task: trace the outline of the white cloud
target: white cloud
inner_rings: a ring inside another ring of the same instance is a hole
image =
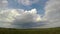
[[[45,12],[46,10],[44,18],[46,20],[46,24],[48,25],[42,26],[46,28],[47,27],[60,27],[60,0],[50,0],[46,3]]]
[[[18,26],[18,24],[30,23],[31,22],[37,23],[41,21],[41,17],[38,13],[37,15],[37,11],[38,10],[34,9],[27,11],[25,11],[21,9],[9,9],[5,10],[1,10],[0,13],[0,23],[4,23],[3,24],[2,26],[5,27],[12,27],[10,26],[15,27],[16,26],[17,28]],[[16,25],[14,26],[12,25]],[[28,25],[27,24],[27,26],[28,26]]]
[[[14,19],[12,18],[17,16],[18,15],[19,15],[17,11],[11,10],[1,10],[0,15],[0,20],[5,21],[6,22],[7,21],[9,22]]]
[[[40,26],[36,27],[31,27],[34,28],[47,28],[56,27],[60,27],[60,0],[51,0],[47,1],[46,5],[44,9],[45,9],[45,16],[43,16],[42,21],[43,21],[45,25]]]
[[[38,2],[40,0],[18,0],[19,5],[20,3],[24,5],[25,6],[29,6],[33,4]]]
[[[45,8],[45,15],[42,19],[41,17],[38,13],[37,15],[37,10],[36,9],[28,10],[30,11],[19,9],[15,9],[3,10],[0,11],[0,23],[3,23],[3,26],[6,27],[22,27],[18,25],[22,24],[29,23],[33,22],[39,24],[40,22],[44,22],[42,23],[46,25],[44,25],[35,27],[36,28],[43,28],[56,27],[60,27],[60,0],[50,0],[48,1],[47,2]],[[26,4],[26,5],[28,5],[30,2],[30,1],[31,0],[27,0],[25,1],[29,1],[29,3],[28,4],[25,3],[25,4],[22,4],[25,5]],[[25,2],[24,0],[19,0],[24,2],[21,3]],[[30,4],[30,5],[31,5],[32,4]],[[13,25],[14,24],[16,25]],[[27,24],[27,26],[28,26],[28,25]],[[34,28],[34,27],[33,26],[33,28]]]

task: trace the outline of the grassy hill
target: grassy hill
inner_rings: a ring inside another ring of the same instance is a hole
[[[51,28],[39,29],[18,29],[6,28],[0,28],[0,34],[60,34],[60,28]]]

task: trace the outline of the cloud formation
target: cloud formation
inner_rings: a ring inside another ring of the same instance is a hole
[[[48,25],[42,26],[46,28],[47,27],[60,27],[60,0],[50,0],[46,3],[45,12],[45,17],[44,15],[43,19],[46,20],[46,24]]]
[[[8,4],[8,1],[6,0],[0,0],[0,8],[7,8]]]
[[[46,5],[44,9],[45,9],[45,16],[43,16],[42,21],[44,21],[44,24],[46,25],[34,27],[32,28],[49,28],[56,27],[60,27],[60,0],[50,0],[46,2]]]
[[[24,27],[24,28],[31,27],[31,28],[50,28],[50,27],[60,27],[60,0],[50,0],[46,2],[46,5],[44,9],[45,9],[45,15],[41,18],[41,15],[40,14],[37,14],[37,9],[32,9],[28,11],[27,10],[23,10],[23,9],[7,9],[7,10],[0,10],[0,23],[1,23],[2,27],[13,27],[13,28],[17,28],[20,27],[21,28]],[[29,5],[30,4],[31,5],[30,3],[30,0],[26,0],[26,2],[24,0],[22,0],[22,3],[25,2],[25,4],[22,5],[25,5],[26,4],[26,5]],[[28,4],[26,4],[26,2],[28,2]],[[44,24],[43,26],[42,24]],[[18,0],[21,1],[21,0]],[[41,24],[41,23],[43,23]],[[33,27],[32,27],[33,26]],[[35,26],[35,27],[34,27]]]
[[[14,24],[16,28],[17,26],[18,28],[18,24],[19,25],[27,23],[39,23],[41,21],[41,17],[38,13],[37,15],[37,10],[36,9],[28,10],[30,11],[25,10],[27,11],[20,9],[10,9],[6,10],[1,10],[0,15],[0,23],[4,23],[3,27],[9,27],[10,25],[10,28],[12,24],[12,28]],[[28,26],[28,25],[27,24],[27,26]]]
[[[40,0],[18,0],[19,5],[20,4],[23,4],[25,6],[29,6],[33,4],[38,2]]]

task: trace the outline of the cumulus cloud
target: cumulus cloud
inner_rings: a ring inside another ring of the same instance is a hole
[[[45,16],[43,16],[42,21],[43,21],[45,25],[34,27],[31,28],[47,28],[56,27],[60,27],[60,0],[50,0],[46,2],[46,5],[44,9],[45,9]]]
[[[29,6],[33,4],[38,2],[40,0],[18,0],[19,5],[20,3],[24,5],[25,6]]]
[[[8,5],[8,1],[6,0],[0,0],[0,8],[6,8]]]
[[[29,23],[39,23],[41,21],[41,17],[38,13],[37,15],[37,10],[36,9],[28,10],[30,11],[25,10],[27,11],[20,9],[10,9],[6,10],[1,10],[0,13],[0,23],[3,23],[3,27],[14,27],[18,27],[18,25]],[[16,26],[14,26],[14,25],[15,25]],[[27,24],[27,26],[28,26],[28,25]],[[20,27],[20,26],[19,25],[19,27]]]
[[[49,27],[60,27],[60,0],[50,0],[46,3],[45,12],[45,17],[44,15],[43,20],[45,20],[47,25],[41,27],[46,27],[44,28]]]
[[[4,27],[17,27],[15,28],[22,27],[26,27],[37,28],[45,28],[56,27],[60,27],[60,0],[50,0],[48,1],[47,1],[46,5],[44,9],[45,9],[45,14],[41,19],[41,15],[39,14],[37,14],[37,10],[35,9],[29,10],[29,11],[21,9],[13,9],[1,10],[0,13],[0,23],[3,23],[1,25]],[[30,2],[30,0],[29,1],[29,3],[27,5],[25,2],[24,6],[26,4],[27,6]],[[26,2],[24,0],[21,1]],[[37,27],[34,27],[35,25]],[[22,0],[18,0],[20,1]],[[26,0],[26,1],[27,1],[28,0]],[[42,23],[42,24],[41,25],[41,23]],[[43,24],[45,25],[42,25]],[[33,27],[32,27],[32,26],[33,26]]]

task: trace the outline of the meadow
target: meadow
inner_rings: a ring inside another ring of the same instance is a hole
[[[56,28],[45,28],[41,29],[43,28],[39,29],[40,28],[36,29],[20,29],[8,28],[0,28],[0,34],[60,34],[60,28],[58,27]]]

